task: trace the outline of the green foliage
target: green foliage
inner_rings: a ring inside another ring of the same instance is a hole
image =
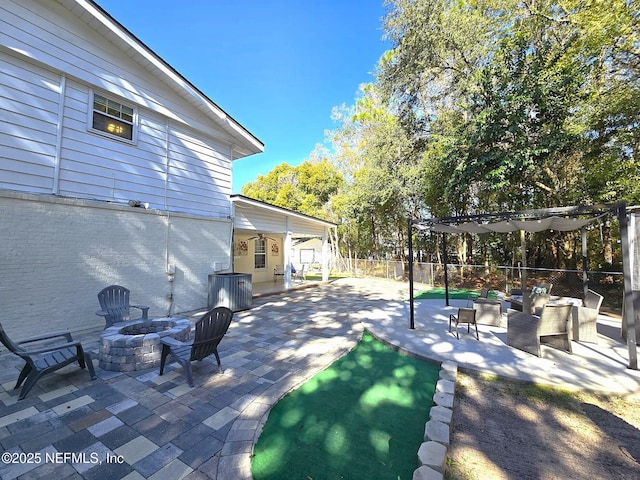
[[[384,26],[394,48],[379,62],[379,87],[390,105],[395,106],[400,125],[422,154],[421,167],[423,178],[421,189],[428,209],[436,216],[617,201],[623,198],[632,203],[640,199],[638,154],[640,134],[640,16],[637,2],[621,0],[607,2],[588,0],[521,2],[513,0],[390,0]],[[570,234],[566,238],[576,243]]]
[[[542,0],[528,3],[517,0],[387,0],[384,30],[393,47],[380,58],[374,83],[362,86],[353,106],[333,109],[338,126],[327,138],[329,146],[314,153],[322,162],[308,162],[296,168],[283,164],[243,189],[246,195],[305,213],[327,217],[339,222],[339,244],[343,254],[403,256],[406,243],[406,217],[442,216],[626,200],[632,204],[640,202],[640,10],[637,0]],[[571,256],[576,249],[576,235],[537,236],[536,256],[551,251],[556,264],[561,253]],[[481,251],[496,252],[498,262],[508,262],[518,243],[488,235]],[[426,243],[433,252],[437,245],[427,238]]]
[[[296,167],[283,163],[277,166],[265,176],[261,174],[255,182],[251,182],[245,185],[242,190],[243,194],[252,198],[305,214],[325,218],[331,218],[329,203],[333,195],[337,193],[345,181],[332,163],[325,159],[316,162],[306,161]]]

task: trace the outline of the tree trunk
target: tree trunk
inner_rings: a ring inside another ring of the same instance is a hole
[[[613,262],[613,252],[611,232],[611,225],[610,220],[606,220],[602,226],[603,255],[604,263],[610,266]]]

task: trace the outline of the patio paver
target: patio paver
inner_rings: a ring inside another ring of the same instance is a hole
[[[100,370],[95,359],[100,333],[98,322],[96,331],[80,337],[87,350],[93,353],[98,380],[88,382],[86,372],[70,366],[40,380],[24,401],[18,402],[13,386],[21,367],[21,360],[3,350],[0,355],[3,368],[0,374],[0,448],[13,455],[0,465],[0,477],[4,480],[42,478],[70,479],[117,478],[170,478],[235,480],[250,479],[250,454],[270,408],[282,397],[353,348],[361,336],[365,326],[376,335],[403,349],[438,360],[453,359],[463,368],[470,351],[469,365],[476,363],[489,369],[496,366],[502,357],[495,350],[502,347],[531,378],[537,369],[544,375],[552,375],[547,363],[562,361],[555,354],[551,360],[523,356],[508,347],[487,343],[487,336],[499,343],[501,334],[493,328],[480,328],[481,342],[461,337],[460,341],[446,335],[446,312],[440,307],[431,322],[426,304],[418,307],[419,329],[408,330],[407,284],[362,280],[337,281],[332,284],[253,299],[253,309],[234,314],[234,321],[219,347],[224,373],[218,375],[215,359],[193,363],[194,388],[189,388],[181,368],[175,363],[168,365],[163,376],[155,369],[124,373]],[[619,382],[616,366],[601,361],[597,366],[610,382]],[[637,377],[621,365],[618,369],[626,376],[620,381],[627,390]],[[481,363],[482,346],[490,346],[491,356]],[[580,381],[580,373],[562,376],[562,381]],[[191,312],[192,321],[202,312]]]

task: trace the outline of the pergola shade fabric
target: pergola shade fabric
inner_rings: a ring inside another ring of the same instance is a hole
[[[636,336],[636,308],[640,313],[640,291],[632,285],[632,257],[634,241],[640,244],[636,237],[638,233],[632,224],[632,236],[629,235],[629,210],[640,210],[640,206],[627,208],[626,202],[622,201],[614,205],[579,206],[511,212],[503,212],[451,217],[409,220],[409,246],[410,329],[414,329],[413,262],[412,229],[443,233],[444,264],[447,264],[446,253],[445,233],[462,233],[481,234],[485,233],[540,232],[545,230],[566,231],[582,230],[583,256],[583,277],[585,284],[585,295],[588,288],[586,270],[586,226],[591,223],[607,215],[617,215],[620,226],[620,230],[624,284],[623,313],[623,330],[626,334],[629,357],[629,368],[638,370]],[[448,288],[447,269],[444,268],[446,300],[448,306]],[[521,238],[524,248],[524,234]]]
[[[601,217],[602,215],[584,219],[570,218],[555,216],[532,220],[507,220],[491,223],[468,222],[455,225],[440,223],[433,223],[426,228],[436,232],[453,233],[471,233],[478,234],[495,232],[496,233],[504,233],[513,232],[521,230],[528,232],[538,232],[546,230],[567,231],[578,230]]]

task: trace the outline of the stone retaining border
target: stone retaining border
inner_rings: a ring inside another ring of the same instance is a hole
[[[424,440],[417,453],[420,466],[413,472],[413,480],[443,480],[446,466],[447,451],[450,440],[450,429],[453,413],[455,386],[458,369],[458,364],[449,360],[441,363],[439,377],[433,399],[433,405],[430,411],[429,420],[426,422]]]

